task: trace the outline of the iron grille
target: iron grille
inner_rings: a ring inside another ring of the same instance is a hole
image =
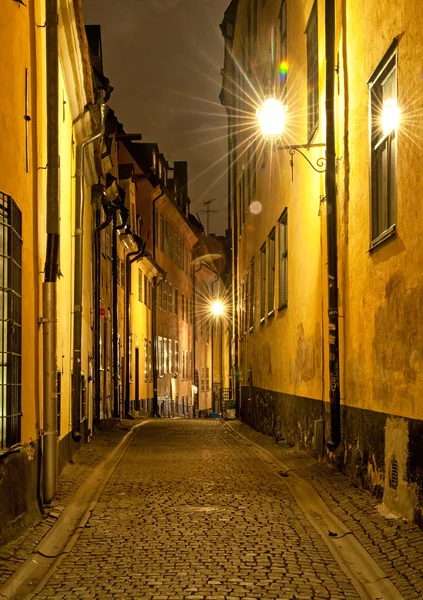
[[[81,378],[81,419],[85,419],[87,415],[86,414],[86,379],[84,375],[82,375]]]
[[[394,456],[391,461],[391,468],[390,487],[393,489],[397,489],[398,485],[398,462]]]
[[[61,433],[61,383],[62,373],[59,371],[57,371],[57,432],[59,437]]]
[[[8,448],[20,442],[21,436],[22,341],[22,214],[12,197],[0,191],[0,325],[1,329],[0,348],[0,450]]]

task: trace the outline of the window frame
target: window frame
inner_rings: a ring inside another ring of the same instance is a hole
[[[278,220],[278,310],[281,310],[287,307],[288,303],[288,211],[286,207]],[[282,263],[285,265],[284,270],[284,290],[285,292],[282,298],[281,292],[282,268]],[[285,242],[283,250],[281,243],[281,228],[284,227],[284,238]]]
[[[267,243],[267,315],[268,317],[274,314],[275,308],[275,279],[276,256],[276,231],[274,226],[268,236]]]
[[[312,7],[305,31],[307,38],[306,46],[307,62],[307,138],[309,142],[313,139],[319,127],[319,65],[318,42],[318,21],[317,0],[315,0]]]
[[[397,225],[397,169],[398,147],[398,131],[395,129],[385,134],[380,128],[380,117],[383,98],[383,86],[393,75],[394,92],[396,101],[398,97],[398,45],[395,39],[367,82],[369,89],[369,133],[370,155],[370,251],[373,251],[392,238],[396,237]],[[384,168],[381,152],[386,147],[386,165]],[[380,227],[380,223],[382,219],[386,220],[384,226]],[[383,215],[379,214],[381,209]]]
[[[266,315],[266,290],[267,280],[266,271],[267,263],[266,246],[266,242],[260,247],[260,280],[261,284],[260,293],[260,323],[264,322]]]

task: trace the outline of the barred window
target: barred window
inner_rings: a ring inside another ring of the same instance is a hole
[[[0,322],[2,329],[0,344],[1,367],[0,374],[0,450],[10,447],[20,442],[21,434],[21,402],[22,372],[22,214],[12,197],[0,192]]]
[[[174,370],[176,376],[179,372],[179,341],[177,340],[175,340],[175,346],[174,367],[175,367]]]
[[[250,272],[250,279],[249,284],[250,282],[249,304],[248,311],[249,309],[248,321],[249,323],[248,328],[251,330],[254,326],[254,315],[255,301],[254,278],[255,274],[254,267],[254,259],[251,263]]]
[[[158,360],[158,372],[160,378],[164,375],[164,355],[163,340],[162,336],[157,338]]]
[[[87,415],[86,414],[86,379],[84,374],[82,374],[81,377],[81,419],[85,419]]]
[[[57,432],[59,437],[61,433],[61,385],[62,373],[59,371],[57,371]]]

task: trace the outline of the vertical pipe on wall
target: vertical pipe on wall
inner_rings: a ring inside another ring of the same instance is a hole
[[[45,280],[42,287],[43,303],[43,502],[50,503],[55,494],[57,486],[57,402],[56,329],[57,315],[56,286],[58,267],[59,235],[60,230],[59,219],[59,124],[58,120],[59,104],[58,79],[59,73],[58,38],[58,21],[57,0],[46,0],[46,108],[47,130],[47,165],[46,225],[47,243],[44,276]]]
[[[330,416],[330,437],[329,448],[333,450],[339,446],[341,439],[339,352],[338,293],[338,263],[337,240],[337,213],[336,180],[335,131],[334,97],[335,73],[335,0],[325,0],[325,40],[326,62],[326,171],[325,179],[327,215],[328,286],[328,312],[329,334]]]
[[[81,437],[80,431],[81,409],[82,339],[82,301],[83,279],[83,227],[84,205],[84,150],[90,144],[101,138],[105,131],[105,119],[108,107],[100,100],[100,123],[97,131],[92,133],[78,143],[76,149],[75,219],[74,234],[75,238],[74,267],[74,315],[73,332],[72,399],[72,436],[75,441],[80,441]]]

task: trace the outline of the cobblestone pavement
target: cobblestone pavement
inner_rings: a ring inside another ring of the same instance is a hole
[[[272,438],[261,434],[238,421],[230,422],[230,427],[245,437],[264,447],[286,463],[291,463],[298,474],[312,484],[334,514],[351,530],[362,545],[383,570],[406,599],[423,599],[423,532],[413,524],[401,519],[387,519],[378,512],[378,501],[367,491],[359,488],[347,477],[337,471],[332,469],[325,463],[320,463],[308,454],[275,442]]]
[[[65,556],[43,589],[34,598],[138,598],[165,600],[189,598],[193,600],[212,599],[354,599],[359,597],[320,537],[311,526],[283,483],[266,464],[247,448],[239,444],[218,422],[211,420],[164,420],[150,423],[138,431],[125,455],[107,484],[87,524],[69,555]]]
[[[29,527],[15,540],[0,548],[0,586],[24,562],[44,536],[52,527],[63,509],[73,496],[75,492],[93,470],[119,442],[134,424],[133,420],[114,421],[108,430],[97,431],[89,444],[83,446],[75,455],[72,461],[65,466],[60,476],[57,493],[51,505],[45,508],[43,515]]]

